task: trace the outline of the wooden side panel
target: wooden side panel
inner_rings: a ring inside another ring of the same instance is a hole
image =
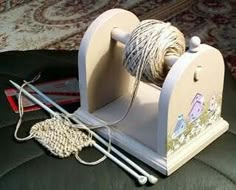
[[[111,32],[113,28],[117,27],[126,32],[131,32],[139,22],[138,18],[131,12],[120,9],[114,9],[107,11],[98,17],[90,26],[86,32],[82,40],[79,52],[79,74],[81,98],[81,108],[89,112],[93,112],[98,109],[116,99],[129,90],[131,76],[127,72],[123,66],[122,62],[124,45],[119,42],[117,42],[111,38]]]
[[[163,86],[160,101],[159,109],[161,109],[161,113],[158,117],[158,136],[165,136],[166,140],[160,137],[161,141],[156,142],[161,146],[158,146],[158,151],[161,155],[166,156],[185,144],[206,128],[206,127],[220,118],[221,103],[223,87],[224,73],[224,62],[221,53],[216,49],[204,44],[199,46],[199,51],[194,53],[189,51],[182,56],[173,67],[169,73]]]

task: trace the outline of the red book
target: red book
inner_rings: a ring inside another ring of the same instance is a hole
[[[61,80],[46,82],[42,83],[34,84],[34,86],[51,99],[57,103],[57,104],[62,105],[78,102],[80,101],[79,88],[79,84],[77,79],[75,78],[68,78],[70,79],[65,79]],[[15,112],[18,112],[18,100],[19,92],[17,89],[13,88],[9,88],[4,91],[10,104],[10,105]],[[30,111],[41,109],[41,107],[37,105],[22,94],[22,98],[24,110],[25,112]],[[25,91],[26,90],[42,102],[48,106],[51,107],[52,105],[47,102],[34,92],[28,87],[25,87]]]

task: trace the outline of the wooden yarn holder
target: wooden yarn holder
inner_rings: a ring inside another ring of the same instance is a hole
[[[190,39],[190,48],[180,57],[175,62],[171,68],[161,88],[149,83],[141,82],[139,88],[135,101],[129,113],[125,119],[114,126],[110,126],[111,130],[112,142],[113,143],[163,174],[169,175],[189,160],[217,138],[228,130],[228,123],[220,116],[224,74],[224,62],[221,54],[217,49],[205,44],[201,44],[197,37]],[[127,36],[135,27],[140,21],[134,14],[128,11],[120,9],[112,9],[100,15],[88,28],[81,42],[79,53],[79,79],[81,99],[81,107],[75,112],[75,116],[80,119],[94,125],[100,125],[120,119],[124,114],[130,102],[130,97],[134,82],[134,78],[125,69],[122,64],[122,60],[123,52]],[[107,138],[106,131],[101,129],[99,131],[103,136]]]

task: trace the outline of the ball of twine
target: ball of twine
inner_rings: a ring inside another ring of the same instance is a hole
[[[142,80],[151,82],[157,85],[162,84],[170,68],[165,61],[165,56],[169,56],[171,55],[178,56],[182,55],[185,51],[185,39],[183,34],[175,27],[168,23],[163,22],[158,20],[144,20],[139,23],[137,27],[133,30],[127,43],[124,52],[124,65],[130,74],[136,77],[136,80]]]

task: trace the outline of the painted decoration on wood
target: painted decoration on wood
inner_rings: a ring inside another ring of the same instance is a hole
[[[186,124],[184,118],[183,119],[183,114],[182,114],[178,117],[175,129],[173,134],[172,137],[174,139],[176,138],[184,132],[186,128]]]
[[[189,122],[192,122],[198,118],[199,118],[203,111],[204,103],[204,96],[199,93],[197,93],[193,100],[191,104],[192,107],[191,110],[188,115]]]
[[[187,116],[185,116],[182,114],[179,115],[176,121],[176,125],[174,130],[173,133],[168,135],[167,144],[167,156],[171,155],[173,152],[177,150],[182,146],[192,140],[198,135],[203,132],[206,128],[210,127],[213,123],[220,119],[221,110],[222,92],[218,95],[214,95],[209,99],[211,100],[205,101],[203,94],[197,93],[193,99],[191,103],[191,108]]]

